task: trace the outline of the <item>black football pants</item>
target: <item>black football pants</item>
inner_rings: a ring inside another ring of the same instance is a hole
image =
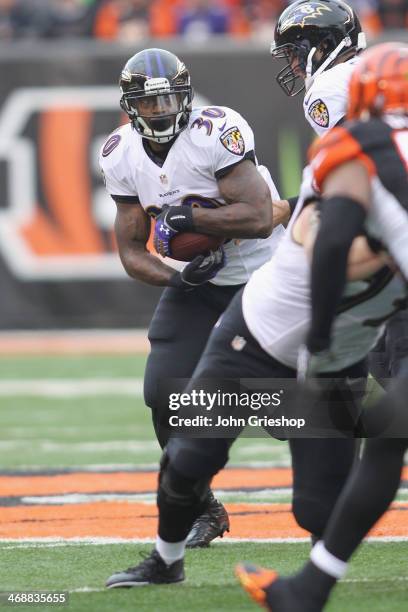
[[[167,424],[168,402],[159,393],[160,384],[164,379],[190,378],[203,352],[213,327],[220,316],[226,309],[234,295],[243,286],[217,286],[209,282],[188,292],[169,287],[164,290],[154,313],[149,329],[148,337],[151,345],[151,349],[147,362],[144,379],[144,396],[146,405],[151,408],[153,424],[158,441],[162,448],[166,445],[169,434]]]
[[[354,439],[290,439],[290,446],[294,476],[293,495],[293,510],[298,523],[304,528],[317,536],[321,535],[340,492],[349,474],[353,461],[355,445]],[[194,387],[194,380],[202,379],[273,378],[296,378],[296,371],[280,363],[265,352],[249,332],[242,314],[242,291],[233,300],[227,311],[222,317],[220,325],[214,328],[202,357],[186,390],[191,391]],[[170,438],[167,448],[168,465],[178,474],[192,483],[209,479],[222,469],[228,460],[229,448],[235,439]],[[329,378],[364,378],[366,374],[365,363],[360,362],[340,372],[328,375]],[[161,537],[174,541],[183,539],[190,528],[184,523],[177,535],[168,533],[163,526]],[[234,350],[231,342],[237,335],[246,340],[245,346],[240,350]],[[169,530],[174,532],[175,525],[169,526]],[[166,521],[161,521],[161,527]]]
[[[374,349],[369,353],[369,371],[373,376],[383,387],[387,387],[390,380],[394,378],[403,376],[408,377],[408,310],[402,310],[394,315],[387,323],[385,333],[379,341]]]

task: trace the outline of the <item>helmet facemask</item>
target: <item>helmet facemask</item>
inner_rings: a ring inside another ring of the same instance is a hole
[[[121,106],[131,120],[133,126],[141,136],[158,143],[165,143],[171,141],[187,126],[189,115],[191,111],[192,91],[191,86],[181,85],[171,86],[167,78],[151,78],[144,81],[144,90],[130,88],[122,95]]]
[[[308,40],[303,40],[300,44],[291,43],[287,43],[278,47],[277,48],[273,42],[271,46],[271,53],[274,58],[286,60],[286,65],[281,69],[276,78],[280,86],[287,95],[292,97],[298,95],[305,87],[305,82],[307,61],[310,51],[310,44]]]
[[[289,5],[282,13],[275,27],[274,42],[271,46],[271,53],[274,58],[284,59],[287,63],[277,76],[277,81],[285,93],[289,96],[295,96],[304,89],[308,90],[317,76],[334,65],[341,58],[350,58],[366,47],[365,38],[358,18],[352,8],[340,0],[299,0]]]
[[[271,53],[274,58],[285,59],[287,64],[278,74],[276,78],[279,84],[286,94],[291,97],[295,96],[305,89],[309,89],[315,77],[322,72],[332,66],[333,62],[349,48],[352,46],[350,37],[346,36],[338,44],[332,36],[328,33],[327,37],[320,41],[317,46],[313,46],[310,40],[304,39],[296,43],[288,43],[276,47],[272,42],[271,49]],[[366,47],[362,44],[360,49]],[[364,43],[361,37],[361,43]]]

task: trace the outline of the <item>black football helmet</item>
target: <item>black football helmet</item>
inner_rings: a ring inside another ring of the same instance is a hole
[[[145,138],[161,143],[168,142],[187,126],[191,109],[193,90],[190,84],[190,75],[184,64],[174,54],[162,49],[146,49],[132,56],[127,62],[122,71],[119,83],[122,94],[120,105],[129,117],[134,128]]]
[[[271,53],[273,57],[286,60],[287,64],[277,75],[277,82],[288,96],[294,96],[301,92],[304,88],[308,89],[316,76],[325,70],[331,67],[336,59],[353,50],[355,54],[366,47],[365,35],[361,30],[361,26],[357,15],[351,7],[341,0],[298,0],[285,9],[282,13],[275,27],[274,41],[271,46]]]

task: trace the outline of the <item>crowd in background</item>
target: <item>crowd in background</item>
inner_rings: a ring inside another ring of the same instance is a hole
[[[276,18],[289,2],[284,0],[0,0],[0,41],[25,38],[56,38],[85,37],[111,41],[135,42],[146,38],[180,36],[188,38],[192,43],[203,41],[212,36],[225,35],[236,37],[251,37],[271,40]],[[408,28],[408,0],[350,0],[350,4],[357,10],[367,34],[372,37],[386,29]]]

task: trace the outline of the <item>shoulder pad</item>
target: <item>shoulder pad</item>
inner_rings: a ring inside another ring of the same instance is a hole
[[[196,146],[204,148],[214,147],[223,136],[228,137],[228,129],[232,132],[233,127],[242,139],[242,135],[240,131],[245,132],[249,129],[247,122],[239,113],[227,107],[204,106],[194,109],[190,116],[189,129],[191,140]],[[238,155],[242,153],[237,152]]]
[[[116,129],[112,132],[104,143],[101,149],[100,154],[102,158],[106,158],[110,156],[119,146],[122,148],[128,137],[129,133],[130,124],[127,124]]]
[[[376,174],[375,164],[371,158],[367,154],[362,145],[352,132],[348,125],[335,128],[321,138],[314,142],[310,148],[308,154],[308,158],[312,168],[315,182],[318,188],[321,189],[323,182],[333,169],[349,161],[357,159],[365,165],[370,175]]]
[[[240,116],[238,112],[228,107],[222,106],[215,106],[207,105],[204,106],[193,108],[192,112],[190,116],[190,123],[192,123],[197,117],[202,116],[210,119],[216,122],[217,121],[227,120],[231,117],[235,118]]]
[[[318,75],[316,79],[313,83],[309,91],[317,94],[321,91],[329,92],[335,90],[335,91],[340,87],[347,88],[351,75],[354,69],[354,63],[344,62],[334,66]]]

